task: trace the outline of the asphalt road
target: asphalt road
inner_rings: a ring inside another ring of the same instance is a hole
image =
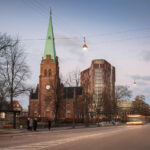
[[[146,124],[146,125],[139,126],[141,125],[135,126],[120,126],[110,127],[88,128],[78,129],[55,131],[31,132],[15,135],[0,136],[0,150],[150,150],[150,124]]]

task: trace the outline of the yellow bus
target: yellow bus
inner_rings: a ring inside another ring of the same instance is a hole
[[[145,116],[139,115],[129,115],[127,116],[127,120],[126,124],[129,125],[141,125],[145,124]]]

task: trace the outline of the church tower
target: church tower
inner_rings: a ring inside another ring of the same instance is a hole
[[[52,14],[50,11],[50,15],[48,29],[47,34],[45,47],[44,52],[40,66],[40,72],[38,90],[39,110],[38,109],[39,115],[42,119],[43,118],[54,120],[55,119],[56,109],[56,104],[58,100],[58,96],[57,98],[58,93],[57,93],[59,85],[60,85],[59,74],[58,57],[56,56],[55,45],[53,29],[52,22]]]

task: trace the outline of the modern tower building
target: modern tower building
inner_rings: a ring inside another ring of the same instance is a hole
[[[111,112],[113,108],[113,102],[115,99],[115,67],[114,67],[109,63],[105,60],[101,59],[96,59],[98,60],[93,60],[91,65],[90,68],[87,69],[81,72],[81,86],[82,86],[84,91],[93,97],[92,98],[92,99],[89,106],[89,115],[95,116],[100,113],[111,113]]]

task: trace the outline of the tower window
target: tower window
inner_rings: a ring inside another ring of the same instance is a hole
[[[48,76],[51,76],[51,70],[49,68],[48,72]]]
[[[47,76],[47,70],[44,70],[44,76]]]

